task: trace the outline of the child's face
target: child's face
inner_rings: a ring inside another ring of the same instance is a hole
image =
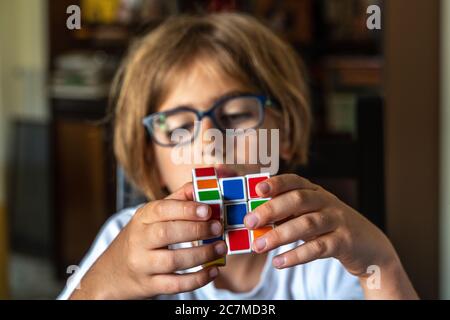
[[[172,83],[172,86],[166,99],[162,103],[157,111],[168,111],[181,106],[189,106],[198,110],[204,111],[209,109],[217,99],[233,92],[248,92],[249,89],[237,82],[221,74],[208,66],[208,64],[196,64],[178,77],[176,83]],[[246,164],[215,164],[215,158],[206,156],[211,153],[205,150],[209,144],[211,146],[211,140],[205,140],[203,133],[208,129],[214,128],[214,125],[209,117],[204,117],[201,122],[200,131],[196,139],[203,139],[202,147],[194,152],[203,152],[202,163],[186,163],[180,164],[174,162],[172,157],[173,148],[160,146],[154,143],[153,146],[162,184],[167,187],[171,192],[182,186],[183,184],[192,180],[191,172],[193,168],[210,165],[215,166],[219,177],[242,175],[260,172],[261,165],[257,164],[248,164],[248,160],[245,161]],[[279,118],[274,111],[266,108],[263,125],[259,128],[269,129],[274,128],[279,128]],[[234,151],[240,158],[249,152],[248,143],[244,149],[237,150],[235,142]],[[268,150],[272,150],[270,144],[271,139],[267,139],[268,146]],[[225,157],[227,148],[224,146],[223,151]]]

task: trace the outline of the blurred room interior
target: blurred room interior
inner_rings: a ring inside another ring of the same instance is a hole
[[[108,217],[121,208],[142,201],[142,197],[129,185],[114,160],[111,144],[111,127],[105,119],[108,111],[107,95],[111,79],[131,39],[154,27],[165,18],[176,14],[230,10],[245,12],[264,20],[297,49],[307,64],[313,101],[314,126],[310,165],[298,169],[299,173],[326,186],[365,215],[388,234],[397,249],[407,271],[420,296],[429,299],[450,299],[450,1],[444,0],[250,0],[246,1],[222,0],[0,0],[0,299],[55,299],[73,270],[67,267],[77,264],[87,251],[99,229]],[[382,7],[382,30],[368,30],[366,9],[371,3]],[[67,7],[74,4],[81,6],[82,27],[79,31],[66,28]]]

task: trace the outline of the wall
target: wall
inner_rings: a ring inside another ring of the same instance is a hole
[[[441,281],[441,299],[450,299],[450,1],[442,0],[441,17],[441,145],[441,188],[440,193],[441,197],[440,201],[441,215],[441,236],[440,238],[441,248],[440,252],[441,256],[441,267],[440,271]]]
[[[386,152],[387,224],[388,234],[397,249],[405,267],[421,297],[431,299],[438,298],[439,294],[439,110],[439,1],[407,0],[385,1],[384,20],[386,72],[386,122],[385,133]]]
[[[47,52],[47,0],[16,0],[14,1],[0,1],[0,297],[5,296],[6,292],[7,239],[6,212],[6,176],[8,169],[9,150],[12,136],[11,131],[15,120],[22,119],[45,122],[48,117],[46,90]]]
[[[4,159],[5,141],[4,142],[6,123],[4,113],[2,108],[4,107],[2,103],[3,97],[2,87],[0,85],[0,299],[4,299],[7,298],[7,266],[7,249],[8,245],[7,240],[6,214],[5,203],[5,170]],[[1,71],[1,63],[0,65],[0,73]],[[0,62],[1,60],[1,54],[0,56]]]

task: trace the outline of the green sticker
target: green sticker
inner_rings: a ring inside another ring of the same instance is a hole
[[[205,201],[216,200],[220,200],[220,196],[219,191],[215,190],[211,190],[209,191],[202,191],[198,193],[199,197],[199,201]]]
[[[251,210],[252,211],[259,206],[263,204],[269,200],[255,200],[250,202]]]

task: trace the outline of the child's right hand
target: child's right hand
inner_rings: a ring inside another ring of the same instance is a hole
[[[205,285],[214,279],[218,274],[218,267],[210,267],[193,273],[181,274],[173,273],[176,271],[191,268],[219,258],[225,255],[227,250],[224,240],[198,247],[170,250],[167,245],[217,237],[222,231],[222,227],[219,221],[215,220],[207,221],[212,213],[209,206],[192,201],[192,183],[188,183],[165,199],[150,202],[138,209],[132,219],[90,269],[83,278],[81,282],[81,288],[75,290],[70,299],[133,299],[148,298],[163,294],[172,294],[194,290]]]

